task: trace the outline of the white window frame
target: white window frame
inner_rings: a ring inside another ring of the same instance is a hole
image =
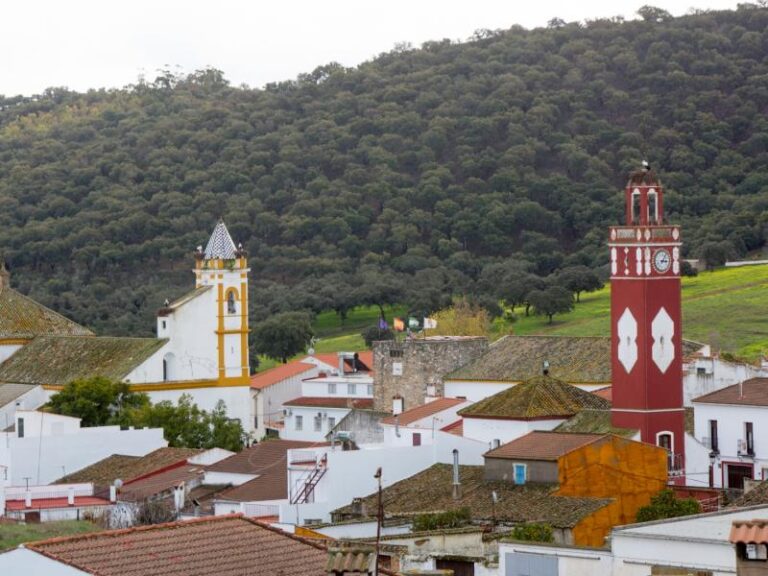
[[[348,383],[347,386],[347,395],[350,396],[357,395],[357,385],[354,383]]]
[[[319,433],[322,429],[322,416],[316,415],[314,417],[314,431]]]
[[[331,395],[336,395],[337,393],[337,385],[335,382],[332,382],[328,383],[328,394]]]
[[[328,430],[332,430],[335,427],[336,423],[336,418],[331,416],[329,416],[328,419]]]
[[[302,431],[303,429],[303,416],[301,415],[297,415],[293,418],[295,418],[294,423],[295,421],[295,430],[298,431]]]
[[[660,431],[656,433],[656,446],[661,447],[659,440],[662,435],[670,435],[670,453],[675,454],[675,437],[674,432],[667,430],[663,430],[665,431]]]

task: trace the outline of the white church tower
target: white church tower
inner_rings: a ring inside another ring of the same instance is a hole
[[[195,270],[196,282],[196,289],[212,286],[215,292],[216,311],[215,309],[218,361],[218,379],[221,384],[249,382],[248,321],[248,272],[246,254],[241,244],[236,247],[223,221],[218,221],[203,253],[199,247],[195,254],[196,262]]]
[[[169,345],[165,347],[163,361],[163,380],[168,382],[198,380],[210,380],[223,387],[249,384],[248,317],[248,268],[246,254],[241,245],[235,245],[223,221],[219,220],[204,250],[200,245],[195,252],[195,290],[160,310],[157,329],[158,337],[169,338]]]

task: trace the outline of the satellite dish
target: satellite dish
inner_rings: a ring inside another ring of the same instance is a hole
[[[118,478],[113,483],[116,488],[120,488],[123,486],[123,482],[122,480]]]

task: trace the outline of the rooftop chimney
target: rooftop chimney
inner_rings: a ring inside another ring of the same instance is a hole
[[[452,496],[454,500],[459,500],[461,497],[461,488],[459,476],[459,453],[458,449],[453,449],[453,475]]]

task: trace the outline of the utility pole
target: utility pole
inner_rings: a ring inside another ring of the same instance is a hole
[[[381,531],[383,520],[382,488],[381,478],[382,476],[382,469],[380,466],[373,477],[378,480],[377,524],[375,551],[374,576],[378,576],[379,572],[379,561],[380,545]]]

